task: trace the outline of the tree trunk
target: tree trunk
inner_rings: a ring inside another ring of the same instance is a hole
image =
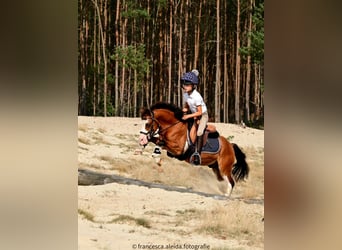
[[[124,116],[125,113],[125,109],[124,104],[125,106],[124,97],[125,89],[126,73],[126,69],[124,65],[126,64],[126,62],[125,58],[123,58],[122,63],[121,80],[121,85],[120,92],[121,90],[120,97],[120,115],[123,116]],[[128,20],[126,16],[123,21],[122,28],[122,46],[125,50],[127,48],[127,44],[126,40],[127,34],[127,24]],[[127,3],[123,2],[124,7],[126,12],[127,12]]]
[[[208,100],[207,95],[207,46],[205,43],[204,47],[203,58],[203,68],[202,72],[203,76],[202,78],[203,92],[203,98],[205,101]],[[206,35],[206,32],[205,33]]]
[[[93,74],[93,116],[97,115],[96,114],[97,102],[97,87],[96,89],[97,83],[97,75],[96,73],[97,63],[96,59],[97,55],[97,42],[96,44],[97,36],[97,24],[96,19],[97,21],[96,15],[96,11],[94,11],[94,19],[93,36],[93,41],[96,41],[94,42],[93,43],[93,69],[94,67]]]
[[[104,117],[108,116],[107,115],[107,87],[108,65],[106,52],[107,36],[107,22],[108,24],[107,17],[107,0],[103,0],[105,1],[104,10],[104,27],[102,30],[102,44],[103,48],[104,66],[104,94],[103,92],[104,98],[103,102],[104,104]]]
[[[103,96],[104,114],[105,118],[107,114],[106,102],[107,104],[107,66],[106,49],[106,42],[104,39],[104,34],[102,25],[101,16],[100,10],[98,5],[97,0],[92,0],[96,8],[98,16],[99,24],[100,36],[102,43],[102,49],[104,64],[104,85]]]
[[[197,65],[199,56],[200,40],[200,29],[201,25],[202,5],[202,1],[200,1],[200,2],[197,20],[195,28],[195,38],[194,51],[194,55],[193,68],[197,69]]]
[[[115,115],[118,116],[119,114],[119,60],[115,60],[115,103]],[[118,47],[120,42],[119,29],[119,25],[120,7],[120,1],[117,1],[116,8],[115,28],[115,46]]]
[[[220,104],[221,88],[221,83],[220,76],[221,78],[220,69],[220,20],[220,0],[217,0],[216,13],[216,74],[215,93],[215,122],[220,122],[220,114],[221,110],[220,108],[221,102]]]
[[[256,64],[255,65],[254,70],[255,84],[254,102],[255,108],[255,120],[258,120],[260,117],[260,111],[261,107],[260,102],[260,92],[261,94],[260,87],[260,65]]]
[[[183,68],[184,72],[187,71],[188,51],[187,53],[188,34],[189,35],[188,29],[189,23],[189,0],[186,0],[185,6],[182,7],[186,8],[183,10],[185,14],[184,29],[184,39],[182,49],[182,58]],[[191,70],[190,67],[188,70]]]
[[[185,69],[183,67],[183,62],[182,49],[183,45],[182,41],[183,37],[183,29],[181,24],[180,23],[179,34],[178,55],[178,95],[177,106],[181,106],[182,104],[182,95],[180,81],[180,77],[185,73]],[[180,18],[182,18],[183,14],[183,1],[181,1],[180,12]]]
[[[263,65],[261,59],[262,48],[258,51],[262,41],[255,43],[248,35],[251,31],[258,35],[264,16],[252,17],[251,8],[259,15],[254,0],[230,2],[226,1],[192,1],[188,0],[178,1],[131,1],[125,0],[113,2],[106,0],[93,0],[89,2],[79,0],[79,27],[78,31],[79,47],[78,114],[99,115],[136,116],[139,106],[149,106],[157,101],[166,101],[182,106],[182,91],[179,78],[187,71],[197,68],[200,73],[200,81],[199,90],[207,104],[211,120],[219,122],[250,122],[263,117]],[[140,45],[145,45],[145,54],[143,54],[152,66],[150,71],[142,72],[143,64],[137,63],[141,67],[135,68],[133,54],[126,58],[121,56],[119,60],[109,60],[115,51],[125,53],[136,45],[138,49]],[[240,47],[247,48],[253,45],[258,53],[240,57]],[[113,105],[113,112],[109,109],[109,105]],[[264,2],[259,0],[258,5]]]
[[[228,64],[228,45],[229,45],[227,41],[228,37],[227,35],[228,33],[228,24],[227,20],[228,18],[226,15],[224,18],[224,25],[222,34],[226,34],[223,36],[224,42],[224,50],[223,57],[224,55],[224,60],[223,65],[224,63],[223,69],[224,73],[223,80],[224,89],[223,94],[223,103],[224,109],[223,118],[223,122],[228,123],[229,121],[229,86],[228,69],[229,65]],[[224,1],[224,9],[226,12],[227,8],[227,1]]]
[[[250,122],[250,111],[249,107],[250,99],[250,89],[251,69],[251,58],[250,54],[248,54],[247,59],[247,63],[246,82],[245,103],[246,115],[247,122]],[[249,49],[251,46],[251,39],[250,34],[252,30],[252,12],[253,0],[250,0],[249,13],[248,27],[247,46]]]
[[[173,47],[172,38],[173,32],[172,34],[173,28],[173,8],[172,10],[173,5],[173,1],[171,2],[169,13],[169,38],[168,36],[169,42],[169,47],[168,53],[169,57],[168,64],[168,89],[167,102],[171,102],[172,81],[172,53]]]
[[[239,52],[240,46],[240,0],[237,0],[237,12],[236,31],[236,63],[235,82],[235,121],[238,125],[240,122],[240,74],[240,56]]]
[[[80,64],[81,78],[82,80],[80,92],[79,97],[80,95],[79,106],[79,115],[85,115],[86,111],[86,76],[85,57],[85,40],[84,36],[85,26],[85,18],[83,14],[81,16],[81,22],[82,24],[79,32],[80,46]],[[80,6],[81,10],[83,8],[83,4],[82,0],[80,0]]]

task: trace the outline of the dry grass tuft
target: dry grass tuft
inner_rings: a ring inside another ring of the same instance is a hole
[[[92,144],[90,139],[82,137],[78,137],[78,141],[81,143],[88,145]]]
[[[82,209],[78,209],[78,213],[84,217],[82,218],[84,218],[92,222],[95,222],[94,218],[94,214],[93,216],[90,212],[88,212]]]
[[[108,132],[106,131],[108,130],[102,127],[98,128],[98,130],[99,132],[104,134],[104,133]]]
[[[249,176],[246,182],[239,182],[234,189],[233,194],[238,194],[239,197],[246,198],[264,198],[264,153],[262,148],[257,149],[253,147],[247,147],[242,150],[246,155],[246,159],[248,164],[250,168]]]
[[[145,227],[146,228],[151,228],[150,222],[147,219],[143,218],[135,218],[131,216],[127,215],[120,215],[120,216],[114,219],[107,223],[119,223],[134,222],[136,225]]]
[[[219,205],[211,210],[204,211],[202,214],[202,219],[200,224],[196,231],[200,233],[200,234],[211,235],[217,238],[223,239],[232,238],[237,238],[247,240],[251,243],[255,244],[258,242],[263,242],[263,233],[264,231],[263,224],[260,219],[261,215],[256,214],[251,211],[247,210],[244,204],[240,202],[235,202],[226,207]]]
[[[200,220],[204,214],[204,211],[203,211],[196,209],[187,209],[183,210],[177,210],[176,213],[177,220],[175,221],[176,225],[175,223],[176,226],[180,226],[188,224],[190,220]]]

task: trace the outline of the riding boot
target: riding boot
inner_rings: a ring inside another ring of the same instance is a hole
[[[203,136],[197,136],[196,143],[196,151],[194,155],[194,158],[193,163],[196,165],[200,165],[201,163],[201,154],[203,143]]]

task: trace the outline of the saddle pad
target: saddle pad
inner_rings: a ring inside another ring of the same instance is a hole
[[[202,147],[202,153],[206,153],[217,154],[220,149],[220,147],[219,138],[212,138],[208,137],[206,144]]]

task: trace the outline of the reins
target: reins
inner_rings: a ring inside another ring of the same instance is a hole
[[[160,133],[161,132],[165,131],[171,127],[176,125],[182,121],[176,121],[178,122],[174,123],[163,129],[160,129]],[[159,125],[160,127],[160,123],[157,121]]]
[[[170,125],[164,128],[162,128],[160,123],[155,117],[154,119],[154,115],[153,111],[150,111],[151,114],[152,126],[153,129],[153,122],[156,122],[158,124],[158,128],[155,131],[152,129],[149,134],[150,138],[155,137],[153,136],[159,135],[163,132],[164,132],[170,128],[180,123],[181,121],[178,120],[177,122],[173,123]]]

